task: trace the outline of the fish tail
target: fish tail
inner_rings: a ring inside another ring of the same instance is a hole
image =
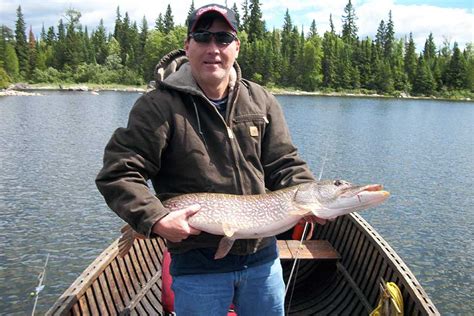
[[[132,247],[136,238],[138,234],[134,231],[130,225],[126,224],[121,229],[122,234],[118,242],[118,252],[120,257],[122,258],[126,256]]]

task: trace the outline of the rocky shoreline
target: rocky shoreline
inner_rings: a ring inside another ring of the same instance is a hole
[[[60,84],[56,86],[43,86],[31,85],[23,83],[19,83],[11,85],[6,89],[0,90],[0,96],[40,96],[44,95],[37,91],[45,90],[46,91],[67,91],[88,92],[92,94],[99,94],[100,91],[111,91],[134,92],[143,93],[147,91],[147,88],[135,87],[110,87],[98,86],[76,85],[64,85]]]
[[[45,86],[35,85],[30,85],[26,83],[16,83],[5,89],[0,90],[0,96],[40,96],[44,95],[37,91],[70,91],[87,92],[96,95],[98,95],[100,91],[112,91],[129,92],[146,93],[155,87],[151,85],[141,87],[125,86],[122,87],[118,86],[84,85],[67,85],[59,84],[54,86],[50,85]],[[369,94],[345,92],[323,92],[319,91],[309,92],[297,90],[269,89],[270,92],[275,95],[297,95],[318,96],[341,97],[370,98],[385,98],[408,99],[444,100],[453,101],[463,101],[472,102],[471,98],[462,98],[458,99],[438,97],[433,96],[429,97],[423,96],[413,96],[406,93],[402,92],[397,96],[389,95],[383,95],[375,93]]]

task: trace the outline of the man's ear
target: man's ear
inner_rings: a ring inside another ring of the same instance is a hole
[[[189,38],[187,38],[184,42],[184,49],[186,53],[186,56],[188,56],[189,42]]]
[[[240,41],[238,38],[236,41],[236,54],[235,58],[237,58],[239,54],[240,50]]]

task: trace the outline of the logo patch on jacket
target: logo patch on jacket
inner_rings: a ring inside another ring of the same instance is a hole
[[[255,126],[250,126],[249,129],[250,136],[254,137],[258,137],[259,135],[259,131],[257,127]]]

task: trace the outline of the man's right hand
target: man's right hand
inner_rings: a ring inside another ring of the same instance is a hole
[[[190,226],[188,220],[192,216],[200,210],[200,207],[197,203],[181,210],[171,212],[167,215],[158,221],[153,225],[152,231],[155,233],[172,242],[180,242],[185,239],[192,235],[197,235],[201,233],[201,231]]]

